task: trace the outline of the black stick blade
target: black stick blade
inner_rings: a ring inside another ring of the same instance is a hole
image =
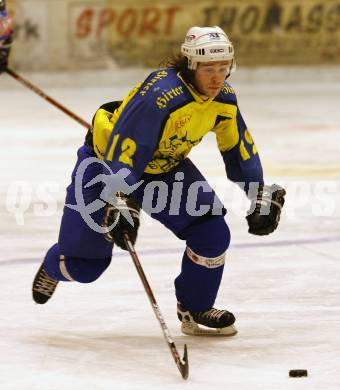
[[[187,379],[189,375],[189,368],[188,355],[187,346],[185,343],[184,348],[184,353],[182,361],[179,361],[178,366],[178,367],[183,379]]]

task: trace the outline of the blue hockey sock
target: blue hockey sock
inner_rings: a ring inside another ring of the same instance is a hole
[[[202,221],[201,223],[190,227],[185,233],[187,238],[187,248],[183,256],[181,274],[175,279],[176,293],[177,299],[185,308],[195,312],[210,309],[214,304],[220,284],[224,268],[225,252],[229,245],[230,239],[230,235],[229,230],[222,216],[216,216]]]
[[[65,256],[61,255],[58,244],[54,244],[47,253],[44,263],[44,267],[49,276],[56,280],[63,281],[77,281],[81,283],[90,283],[94,281],[104,272],[111,262],[111,258],[88,259]]]

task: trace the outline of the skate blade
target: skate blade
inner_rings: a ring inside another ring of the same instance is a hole
[[[196,323],[188,322],[184,322],[183,324],[182,322],[181,330],[184,334],[188,335],[201,336],[212,336],[225,337],[229,337],[233,336],[237,334],[237,330],[234,325],[229,326],[224,328],[213,328],[201,327]]]

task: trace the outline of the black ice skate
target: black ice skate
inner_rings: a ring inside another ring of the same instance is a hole
[[[181,329],[184,334],[192,335],[223,336],[233,336],[238,332],[234,325],[235,319],[234,315],[226,310],[219,310],[214,308],[201,312],[192,312],[183,308],[179,303],[177,306],[177,314],[179,319],[182,323]],[[203,327],[198,326],[203,324]]]
[[[57,286],[58,282],[49,276],[44,269],[42,264],[39,269],[34,279],[32,289],[32,293],[33,299],[36,303],[40,304],[44,304],[50,299],[54,292]]]

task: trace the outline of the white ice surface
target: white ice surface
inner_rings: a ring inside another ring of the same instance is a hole
[[[268,182],[277,182],[288,187],[287,201],[280,226],[269,238],[248,236],[244,215],[248,205],[241,192],[229,183],[225,189],[224,169],[213,138],[209,136],[192,152],[191,157],[224,199],[229,212],[226,218],[232,232],[232,241],[216,306],[229,308],[237,318],[238,335],[228,339],[198,338],[181,335],[175,309],[176,304],[173,281],[180,269],[181,255],[184,245],[164,228],[144,216],[137,247],[142,263],[162,312],[180,353],[185,342],[189,346],[190,378],[184,383],[177,371],[131,260],[123,251],[116,250],[110,267],[97,282],[87,285],[72,283],[60,284],[53,299],[45,306],[34,305],[31,298],[32,279],[46,251],[57,239],[65,188],[68,183],[77,147],[83,142],[84,128],[5,74],[0,77],[0,170],[0,287],[0,389],[104,389],[260,389],[313,389],[328,390],[340,388],[340,112],[340,71],[335,68],[283,68],[278,70],[262,69],[237,71],[231,81],[237,92],[241,110],[259,149]],[[88,121],[98,106],[106,101],[122,98],[129,88],[146,75],[148,71],[135,69],[96,74],[24,74],[48,93]],[[288,371],[293,368],[308,368],[308,378],[288,378]],[[21,206],[25,213],[13,212]]]

